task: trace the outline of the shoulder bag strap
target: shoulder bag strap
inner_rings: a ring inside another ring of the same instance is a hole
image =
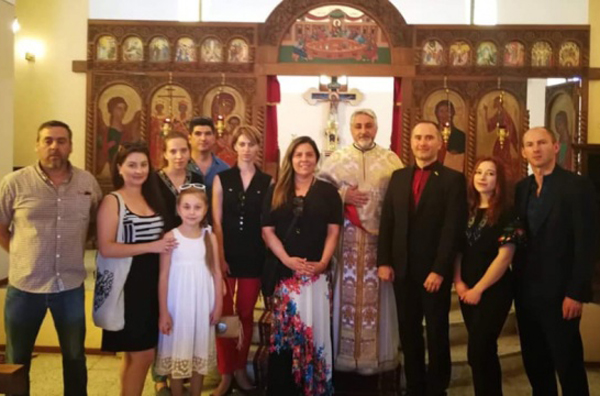
[[[119,218],[116,243],[117,242],[121,243],[124,242],[124,228],[123,224],[125,212],[125,206],[124,201],[121,195],[117,192],[112,192],[111,195],[115,196],[118,202],[118,210]]]

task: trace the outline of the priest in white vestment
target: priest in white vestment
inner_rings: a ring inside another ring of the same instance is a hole
[[[356,372],[365,376],[395,369],[398,364],[398,348],[399,344],[397,314],[393,286],[390,282],[380,282],[377,276],[377,243],[382,203],[392,172],[404,166],[395,153],[376,144],[374,140],[377,132],[377,119],[373,110],[363,109],[355,111],[351,118],[351,130],[354,141],[352,145],[334,152],[322,165],[319,178],[330,182],[337,187],[344,203],[344,224],[334,279],[334,370]]]

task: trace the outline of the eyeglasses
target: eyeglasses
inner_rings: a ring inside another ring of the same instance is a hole
[[[199,190],[203,192],[206,192],[206,187],[204,184],[198,183],[185,183],[179,187],[179,191],[188,190],[186,189],[194,188]]]
[[[294,215],[299,217],[303,214],[304,202],[304,197],[300,196],[296,197],[294,197],[292,201],[293,207],[293,213]]]

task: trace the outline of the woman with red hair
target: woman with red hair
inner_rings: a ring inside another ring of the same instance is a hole
[[[524,233],[511,213],[508,203],[508,196],[505,170],[502,162],[496,158],[486,157],[478,160],[468,181],[469,218],[463,252],[456,259],[454,281],[456,290],[460,300],[462,313],[468,332],[468,361],[472,371],[474,387],[476,396],[491,396],[502,395],[502,384],[501,369],[497,353],[497,341],[511,306],[513,297],[510,266],[517,246],[522,241]]]

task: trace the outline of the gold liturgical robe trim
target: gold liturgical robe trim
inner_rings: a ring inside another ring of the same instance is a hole
[[[363,151],[353,146],[344,148],[333,153],[322,165],[319,178],[329,181],[337,187],[343,199],[349,187],[358,186],[359,191],[369,193],[369,202],[357,210],[363,229],[355,226],[346,219],[344,223],[334,282],[334,369],[342,371],[356,371],[365,375],[394,369],[398,362],[398,334],[397,315],[392,283],[381,283],[377,277],[377,239],[381,214],[381,207],[391,175],[395,170],[404,166],[395,153],[376,145],[371,150]]]

